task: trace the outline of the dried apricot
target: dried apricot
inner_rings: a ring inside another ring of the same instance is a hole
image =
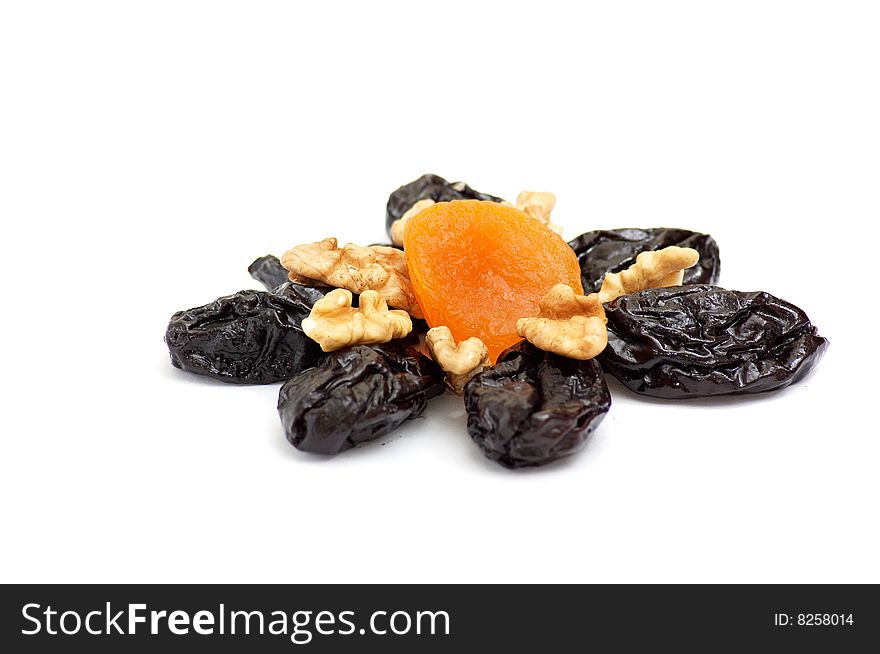
[[[563,239],[540,222],[511,207],[492,202],[464,200],[438,203],[423,210],[408,221],[404,237],[405,254],[414,292],[430,327],[448,326],[457,342],[473,336],[480,338],[488,348],[493,363],[502,351],[521,340],[515,331],[518,318],[538,315],[538,301],[556,284],[568,284],[578,293],[583,293],[579,264],[573,251]]]

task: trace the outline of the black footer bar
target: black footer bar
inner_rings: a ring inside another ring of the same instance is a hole
[[[513,585],[8,585],[0,588],[0,642],[6,652],[42,652],[65,651],[115,652],[144,647],[163,652],[220,651],[277,652],[302,650],[312,652],[369,651],[379,647],[384,652],[429,652],[490,645],[493,651],[667,651],[725,651],[737,647],[775,651],[862,651],[880,642],[880,596],[876,585]]]

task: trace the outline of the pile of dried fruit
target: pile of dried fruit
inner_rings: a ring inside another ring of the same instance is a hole
[[[720,268],[719,248],[711,236],[678,228],[622,229],[587,232],[566,244],[549,218],[556,198],[550,193],[521,192],[515,204],[434,175],[425,175],[390,194],[385,225],[394,245],[340,246],[335,238],[291,248],[281,259],[265,255],[252,263],[248,272],[268,290],[246,290],[173,315],[165,335],[173,366],[230,383],[261,384],[283,381],[277,405],[286,438],[300,450],[330,455],[380,438],[424,411],[428,401],[448,388],[464,396],[470,436],[488,457],[509,468],[541,465],[578,451],[611,407],[603,369],[637,394],[676,399],[774,390],[804,377],[828,347],[802,310],[767,293],[730,291],[716,285]]]

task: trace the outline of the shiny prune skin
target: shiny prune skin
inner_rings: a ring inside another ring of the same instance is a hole
[[[541,351],[530,344],[523,342],[508,349],[500,355],[497,365],[475,376],[465,387],[464,396],[468,419],[467,429],[471,437],[487,457],[508,468],[533,467],[543,465],[576,452],[583,448],[589,436],[601,422],[611,406],[611,397],[605,382],[601,367],[595,360],[580,361]]]
[[[576,253],[581,269],[582,284],[586,293],[597,292],[606,273],[617,273],[631,266],[640,252],[656,250],[671,246],[688,247],[699,251],[700,259],[697,265],[684,271],[684,284],[717,284],[720,272],[720,256],[717,243],[710,235],[679,228],[622,228],[611,230],[594,230],[583,234],[568,243]]]
[[[311,311],[309,287],[287,289],[282,285],[276,293],[248,290],[220,298],[206,305],[175,313],[168,324],[165,337],[173,365],[178,368],[225,382],[240,384],[266,384],[286,380],[295,374],[318,363],[324,355],[319,346],[302,332],[301,322]]]
[[[310,311],[314,304],[334,288],[327,286],[312,286],[291,282],[286,282],[273,290],[274,295],[279,295],[295,303],[303,305]],[[359,296],[353,296],[352,306],[357,306],[357,300]]]
[[[390,194],[386,207],[386,232],[391,236],[391,226],[397,220],[419,200],[430,199],[436,202],[447,202],[457,200],[480,200],[498,202],[504,202],[502,198],[477,191],[463,182],[457,182],[451,183],[436,174],[426,174],[413,181],[400,187]]]
[[[651,289],[623,296],[606,305],[608,345],[598,358],[605,369],[636,393],[668,399],[678,399],[731,394],[756,393],[783,388],[799,380],[813,368],[826,350],[829,341],[819,335],[802,309],[765,292],[739,292],[708,285],[689,285],[658,289]]]
[[[307,285],[289,281],[288,271],[284,268],[279,259],[273,255],[266,255],[257,259],[248,267],[248,271],[255,280],[259,282],[269,291],[286,296],[295,301],[302,301],[310,307],[318,300],[331,291],[333,287],[317,283]],[[353,306],[357,306],[357,297],[355,294]]]
[[[415,348],[416,338],[379,345],[357,345],[329,354],[317,366],[296,375],[280,388],[278,410],[286,438],[296,449],[317,454],[335,454],[385,436],[406,421],[417,417],[423,413],[428,400],[444,392],[443,372],[435,363]]]
[[[283,266],[278,258],[270,254],[258,258],[252,262],[248,268],[248,271],[252,278],[261,283],[267,290],[272,291],[289,280],[289,273]]]

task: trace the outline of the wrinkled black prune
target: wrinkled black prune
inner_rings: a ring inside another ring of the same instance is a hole
[[[698,265],[684,271],[684,284],[717,284],[720,271],[720,257],[717,243],[710,235],[677,228],[653,228],[647,229],[623,228],[611,230],[598,230],[587,232],[569,242],[576,254],[581,267],[582,283],[586,293],[599,291],[605,273],[617,273],[631,266],[640,252],[674,246],[693,248],[699,252],[700,258]]]
[[[270,254],[258,258],[249,265],[248,271],[251,276],[268,290],[272,291],[289,280],[288,272],[283,266],[278,258]]]
[[[755,393],[784,387],[803,377],[818,361],[827,347],[827,340],[817,335],[815,328],[801,309],[766,292],[740,292],[707,285],[691,285],[642,291],[621,297],[606,305],[608,345],[599,358],[603,366],[626,386],[637,393],[675,399],[724,394]]]
[[[502,198],[476,191],[463,182],[451,183],[438,175],[426,174],[396,190],[389,196],[386,208],[386,231],[391,236],[391,225],[397,220],[419,200],[430,199],[436,202],[445,202],[457,200],[480,200],[498,202],[503,202]]]
[[[174,367],[230,383],[249,384],[263,384],[287,380],[296,373],[314,365],[325,356],[318,345],[303,333],[300,322],[310,313],[309,287],[286,290],[281,286],[276,293],[248,290],[222,297],[207,305],[175,313],[170,320],[165,337]]]
[[[279,259],[273,255],[266,255],[257,259],[248,267],[248,271],[255,280],[260,282],[267,290],[287,296],[291,300],[303,302],[310,307],[334,288],[330,286],[315,282],[309,285],[289,281],[288,272],[282,265]],[[354,295],[352,305],[357,307],[358,295]]]
[[[257,259],[248,267],[248,271],[255,280],[260,282],[267,290],[285,295],[290,299],[303,302],[310,307],[318,300],[331,291],[333,287],[317,283],[306,285],[289,281],[288,272],[282,265],[279,259],[273,255],[266,255]],[[354,296],[353,306],[357,306],[357,295]]]
[[[278,409],[285,435],[289,442],[301,451],[324,454],[334,454],[384,436],[408,420],[420,416],[428,400],[444,392],[443,373],[437,365],[413,347],[417,340],[410,339],[381,345],[357,345],[329,354],[318,366],[302,372],[283,385],[279,394]]]
[[[468,432],[487,457],[509,468],[542,465],[580,450],[585,444],[589,435],[600,423],[610,407],[611,399],[600,365],[594,360],[580,361],[544,352],[527,343],[521,343],[501,353],[497,365],[475,376],[465,387],[465,403],[468,416]]]
[[[327,286],[310,286],[292,282],[287,282],[274,289],[273,293],[284,297],[296,303],[300,303],[310,311],[314,304],[334,288]],[[355,295],[353,297],[352,306],[358,306],[357,300],[359,296]]]

